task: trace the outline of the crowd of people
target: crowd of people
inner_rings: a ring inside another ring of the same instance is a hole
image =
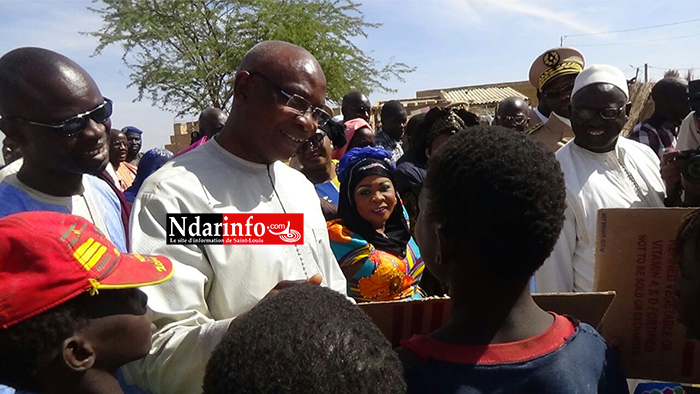
[[[604,64],[585,66],[584,56],[574,48],[556,47],[537,56],[528,74],[539,101],[534,108],[517,96],[497,104],[493,125],[483,125],[479,116],[459,104],[410,115],[399,100],[384,102],[377,125],[372,122],[373,108],[366,94],[354,91],[344,95],[338,117],[325,105],[326,79],[318,62],[306,49],[281,41],[264,41],[251,48],[237,68],[230,114],[214,107],[202,110],[191,146],[175,155],[159,148],[140,153],[144,132],[136,127],[112,128],[113,105],[85,69],[61,54],[42,48],[18,48],[0,57],[0,129],[5,135],[0,187],[0,379],[0,392],[69,393],[406,393],[627,393],[629,387],[617,355],[594,328],[572,317],[543,310],[533,300],[531,292],[592,292],[597,210],[604,208],[695,206],[700,200],[700,186],[688,176],[685,151],[700,144],[694,107],[700,101],[680,78],[663,78],[653,88],[654,114],[636,126],[627,138],[620,135],[630,111],[629,85],[620,69]],[[195,244],[169,242],[168,214],[244,214],[303,214],[303,242],[278,244]],[[452,301],[449,321],[436,331],[391,344],[357,303],[417,299],[448,294]],[[700,213],[691,214],[679,232],[678,316],[692,338],[700,338],[696,248],[700,239]]]

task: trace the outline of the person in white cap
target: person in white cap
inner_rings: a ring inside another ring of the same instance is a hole
[[[605,65],[592,65],[579,74],[572,89],[571,122],[575,138],[555,153],[565,177],[567,194],[564,226],[553,252],[535,275],[536,292],[585,292],[593,290],[594,270],[594,257],[597,210],[603,208],[663,207],[665,190],[659,169],[659,161],[655,153],[647,146],[625,138],[618,138],[623,126],[628,118],[630,107],[627,82],[622,72],[613,66]]]

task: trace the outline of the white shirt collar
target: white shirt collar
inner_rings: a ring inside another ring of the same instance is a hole
[[[561,116],[557,114],[553,111],[550,113],[555,116],[561,121],[566,124],[570,127],[571,127],[571,121],[568,119]]]

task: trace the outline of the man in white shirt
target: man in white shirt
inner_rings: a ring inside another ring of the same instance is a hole
[[[659,162],[655,153],[647,146],[625,138],[618,138],[629,112],[628,89],[624,74],[617,68],[606,65],[594,65],[584,70],[576,79],[572,93],[571,124],[576,138],[555,153],[564,173],[567,191],[564,227],[554,250],[543,266],[535,273],[536,292],[584,292],[593,290],[594,272],[594,259],[597,211],[602,208],[664,207],[664,185],[660,176]]]
[[[157,393],[200,393],[205,366],[210,355],[235,317],[251,309],[280,282],[288,280],[321,281],[326,286],[345,294],[346,281],[330,249],[326,225],[314,187],[301,173],[280,162],[292,156],[301,143],[313,135],[318,126],[331,117],[321,109],[325,102],[326,80],[319,64],[311,54],[302,48],[285,42],[267,41],[254,46],[241,62],[234,83],[234,104],[226,124],[216,137],[188,153],[172,160],[145,181],[133,205],[131,235],[132,249],[139,252],[158,251],[172,259],[175,268],[172,283],[143,290],[149,295],[149,305],[155,312],[154,320],[159,329],[155,335],[150,356],[128,367],[127,378]],[[166,213],[304,213],[304,245],[166,245]]]

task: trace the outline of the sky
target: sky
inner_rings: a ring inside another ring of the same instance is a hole
[[[694,50],[700,40],[700,11],[696,1],[642,0],[571,1],[567,0],[529,1],[523,0],[363,0],[360,8],[367,22],[382,23],[381,27],[367,30],[368,37],[354,40],[358,47],[382,65],[390,61],[403,62],[417,69],[404,77],[405,81],[390,80],[385,84],[396,91],[391,93],[374,92],[368,95],[371,101],[415,97],[416,91],[452,87],[526,80],[533,60],[546,50],[559,45],[562,38],[565,46],[573,46],[583,52],[587,64],[605,63],[617,66],[631,79],[640,67],[640,79],[646,62],[649,66],[649,79],[659,80],[667,68],[684,70],[697,68],[695,77],[700,78],[700,51]],[[0,54],[25,46],[39,46],[59,52],[74,60],[91,74],[105,96],[114,100],[115,110],[112,118],[114,127],[136,126],[145,131],[143,150],[167,145],[175,121],[188,121],[194,118],[177,119],[174,113],[160,110],[149,101],[134,102],[138,91],[128,87],[130,70],[122,62],[123,49],[119,46],[108,46],[99,56],[92,56],[98,40],[79,32],[96,31],[102,24],[100,17],[86,8],[100,4],[81,0],[0,0]],[[613,31],[617,33],[595,34]]]

